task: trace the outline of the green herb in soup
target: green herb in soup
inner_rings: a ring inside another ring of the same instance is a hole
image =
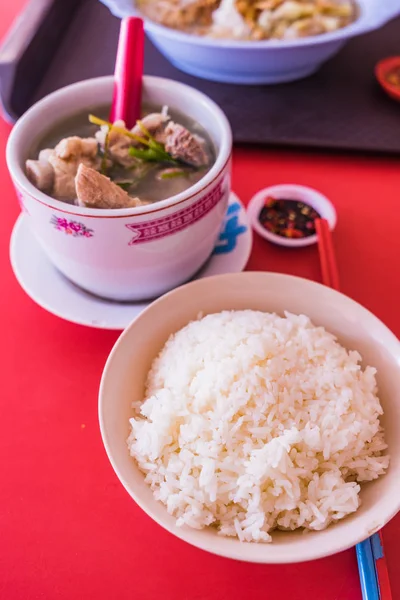
[[[109,111],[104,107],[100,107],[91,114],[81,113],[61,123],[46,135],[26,162],[26,173],[31,182],[40,190],[56,199],[86,207],[97,208],[123,208],[140,206],[165,199],[184,191],[201,179],[210,169],[215,160],[213,145],[206,131],[197,123],[178,113],[170,111],[165,107],[160,111],[148,107],[143,112],[143,116],[131,130],[127,130],[123,121],[110,123],[103,117]]]

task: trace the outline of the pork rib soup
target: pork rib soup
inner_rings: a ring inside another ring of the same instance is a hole
[[[184,191],[200,180],[210,169],[215,161],[215,151],[209,135],[199,124],[178,112],[148,106],[144,108],[142,117],[131,130],[126,129],[123,121],[107,122],[108,106],[94,109],[92,114],[81,112],[57,124],[33,148],[26,163],[26,174],[35,187],[55,199],[87,208],[117,209],[141,206],[171,197]]]

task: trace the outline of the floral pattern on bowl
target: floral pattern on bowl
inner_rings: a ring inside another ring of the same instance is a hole
[[[84,237],[88,238],[93,237],[94,233],[92,229],[87,228],[84,224],[71,220],[53,215],[51,220],[51,224],[59,231],[64,231],[67,235],[71,235],[74,237]]]

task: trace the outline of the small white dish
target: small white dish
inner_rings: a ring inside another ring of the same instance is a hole
[[[287,247],[302,247],[311,245],[317,242],[317,234],[298,239],[288,238],[274,234],[265,229],[260,222],[259,217],[265,201],[269,196],[279,199],[289,199],[301,201],[315,209],[322,217],[328,221],[331,231],[333,231],[337,222],[337,216],[335,208],[329,199],[315,189],[295,184],[281,184],[265,188],[256,193],[248,204],[247,211],[253,229],[262,237],[275,244]]]
[[[79,288],[60,273],[52,264],[31,229],[28,216],[21,214],[15,224],[10,243],[10,259],[15,276],[23,289],[37,304],[49,312],[68,321],[87,326],[104,329],[122,330],[149,305],[151,301],[132,302],[126,303],[109,301],[90,294]],[[193,279],[198,279],[217,274],[239,272],[243,270],[250,255],[252,244],[252,233],[244,207],[237,196],[231,192],[224,226],[212,256]]]

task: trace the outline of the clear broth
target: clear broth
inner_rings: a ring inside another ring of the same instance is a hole
[[[211,168],[216,158],[214,146],[208,133],[201,125],[176,110],[168,110],[172,120],[185,126],[191,133],[199,135],[205,140],[210,161],[207,167],[198,169],[188,166],[179,167],[185,175],[163,179],[157,179],[157,173],[172,166],[167,164],[150,163],[148,172],[127,189],[129,195],[153,202],[159,201],[181,193],[199,181]],[[91,137],[99,130],[98,126],[91,124],[88,119],[89,112],[104,120],[108,119],[109,105],[101,105],[78,113],[57,123],[31,150],[29,158],[36,159],[42,149],[55,147],[61,139],[72,136]],[[119,166],[114,166],[107,175],[113,180],[132,180],[132,170]],[[142,116],[154,112],[159,112],[162,107],[147,105],[143,105]]]

